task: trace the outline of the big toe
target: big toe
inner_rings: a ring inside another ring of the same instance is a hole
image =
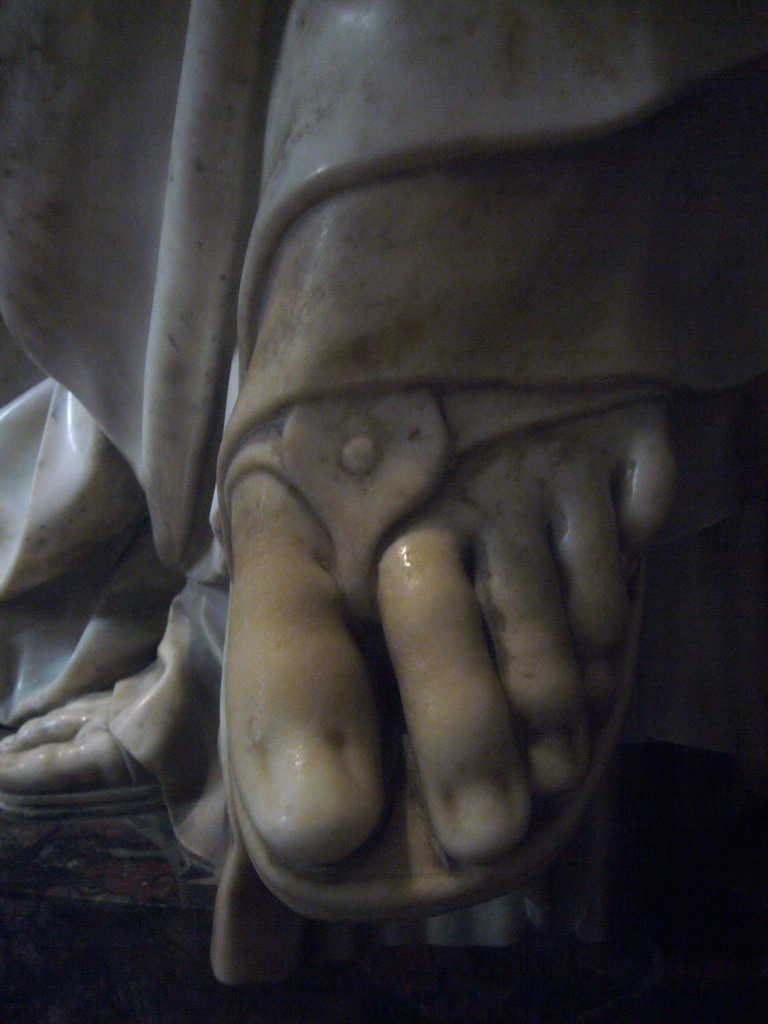
[[[267,745],[263,741],[248,745],[245,751],[230,750],[230,759],[238,784],[240,803],[265,845],[276,859],[287,864],[313,866],[337,862],[356,851],[372,834],[381,816],[383,800],[379,774],[369,755],[369,748],[347,732],[336,731],[319,736],[310,732]],[[251,764],[243,764],[249,757]]]

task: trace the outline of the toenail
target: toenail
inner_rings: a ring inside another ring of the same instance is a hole
[[[530,810],[530,798],[527,787],[519,787],[513,792],[489,780],[479,780],[474,784],[460,787],[453,795],[449,812],[449,820],[444,827],[441,844],[450,857],[464,862],[481,862],[495,859],[511,851],[525,836],[528,830]]]
[[[584,770],[572,739],[561,732],[552,732],[541,737],[529,747],[529,755],[532,779],[536,789],[542,792],[551,794],[565,792],[575,787],[582,779]]]
[[[344,446],[341,453],[341,464],[344,470],[355,476],[364,476],[369,474],[374,468],[379,458],[379,450],[375,441],[368,436],[362,435],[351,438]]]

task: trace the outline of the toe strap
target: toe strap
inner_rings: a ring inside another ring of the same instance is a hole
[[[332,572],[353,612],[363,615],[370,611],[374,557],[392,527],[433,493],[447,466],[449,447],[448,431],[436,399],[428,389],[414,389],[376,396],[330,397],[306,401],[291,409],[282,422],[246,436],[227,469],[223,500],[242,474],[265,468],[283,478],[313,511],[331,537],[335,561]]]

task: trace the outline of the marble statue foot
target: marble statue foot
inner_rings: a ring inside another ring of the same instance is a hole
[[[671,499],[674,471],[659,402],[642,401],[501,436],[492,427],[461,440],[467,405],[420,391],[371,400],[323,400],[294,409],[279,431],[250,433],[230,462],[224,499],[233,572],[224,686],[224,736],[231,808],[251,860],[269,887],[295,909],[313,916],[378,916],[435,910],[510,889],[547,864],[580,815],[615,742],[631,680],[635,556],[658,530]],[[393,750],[380,709],[392,701],[387,689],[396,687],[402,707],[405,771],[399,781],[383,782],[382,741]],[[379,622],[395,675],[387,684],[358,641],[367,626]]]
[[[151,786],[151,776],[115,741],[106,724],[112,694],[103,694],[75,700],[45,715],[31,719],[0,743],[0,807],[23,814],[43,809],[49,802],[52,808],[67,800],[75,811],[81,806],[80,793],[100,793],[103,800],[121,802],[115,795],[127,787]]]

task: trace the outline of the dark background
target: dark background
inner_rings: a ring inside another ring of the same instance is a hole
[[[768,1018],[768,804],[749,793],[727,758],[662,744],[623,749],[617,767],[617,818],[606,941],[590,942],[529,930],[515,948],[495,949],[364,946],[344,960],[327,960],[314,948],[310,932],[299,972],[288,983],[230,988],[215,982],[207,960],[213,892],[202,877],[184,870],[164,815],[158,811],[120,820],[4,821],[0,846],[0,1022],[10,1024],[181,1024],[187,1022],[250,1024],[477,1022],[516,1024],[631,1022],[758,1022]]]

